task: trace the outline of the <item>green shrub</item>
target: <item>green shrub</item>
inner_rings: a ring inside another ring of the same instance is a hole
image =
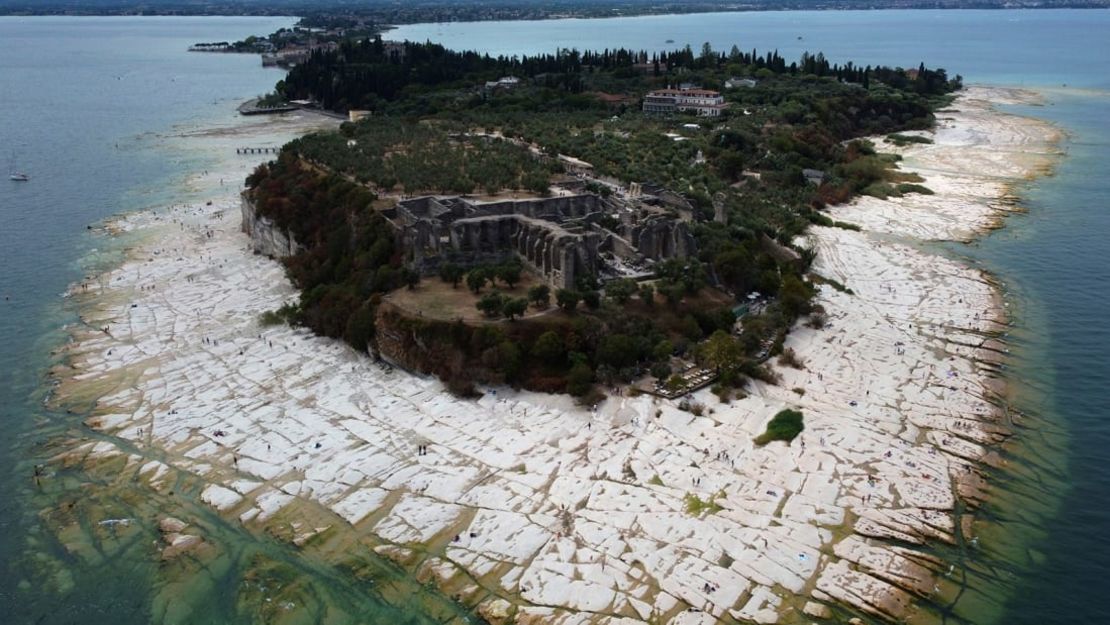
[[[261,314],[259,318],[260,325],[265,326],[272,326],[284,324],[295,325],[299,322],[301,311],[299,306],[287,303],[282,306],[278,309],[273,311],[266,311]]]
[[[804,429],[802,412],[790,409],[784,409],[775,415],[768,424],[765,433],[753,439],[757,446],[762,446],[772,441],[778,440],[790,442]]]
[[[932,144],[933,140],[927,137],[922,136],[894,133],[886,136],[887,141],[901,147],[911,144]]]
[[[721,510],[721,506],[716,503],[714,497],[704,501],[699,497],[692,493],[687,493],[684,499],[686,513],[692,516],[699,516],[704,512],[713,514]]]
[[[931,189],[919,184],[905,183],[897,185],[897,190],[900,194],[915,193],[926,195],[933,195],[934,193]]]

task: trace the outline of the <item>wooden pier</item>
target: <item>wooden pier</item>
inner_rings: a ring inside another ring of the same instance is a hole
[[[242,155],[265,154],[277,154],[281,151],[281,147],[241,147],[236,149],[236,153]]]

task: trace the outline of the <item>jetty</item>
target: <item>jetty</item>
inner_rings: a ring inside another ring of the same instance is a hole
[[[236,153],[241,155],[256,154],[276,154],[280,152],[281,148],[279,147],[265,146],[267,147],[242,147],[236,148]]]
[[[300,107],[294,104],[289,103],[273,106],[259,106],[259,98],[254,98],[244,102],[238,106],[238,112],[243,115],[279,114],[298,110]]]

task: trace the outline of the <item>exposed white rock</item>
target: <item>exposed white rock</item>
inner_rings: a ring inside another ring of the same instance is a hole
[[[781,386],[754,383],[746,399],[724,404],[706,390],[696,396],[708,409],[699,417],[653,397],[612,397],[593,414],[564,398],[494,388],[478,401],[455,399],[434,379],[384,370],[337,342],[289,327],[259,327],[258,316],[297,297],[278,263],[250,252],[251,243],[239,230],[238,197],[230,190],[212,203],[124,217],[116,228],[149,233],[128,264],[97,278],[95,292],[85,296],[83,317],[92,331],[77,329],[70,354],[77,373],[66,384],[94,383],[127,371],[138,375],[102,399],[91,427],[158,450],[160,460],[142,464],[142,475],[156,479],[172,468],[205,480],[201,500],[248,523],[294,522],[301,503],[334,512],[333,532],[356,524],[390,544],[380,549],[403,562],[422,553],[403,546],[434,541],[447,546],[420,569],[441,582],[455,578],[459,567],[520,603],[515,618],[519,623],[621,623],[669,617],[671,623],[712,623],[722,616],[773,623],[808,587],[815,601],[847,603],[869,613],[897,617],[907,610],[913,594],[928,592],[930,571],[884,541],[953,541],[955,495],[977,487],[970,469],[1002,435],[992,422],[992,387],[981,361],[991,356],[982,333],[997,327],[997,292],[980,272],[911,245],[917,238],[963,238],[995,220],[1002,186],[1043,162],[1013,155],[1024,148],[1045,156],[1050,136],[1043,126],[987,111],[987,93],[972,91],[944,121],[932,144],[902,149],[907,169],[920,170],[937,195],[882,202],[868,200],[831,210],[834,218],[864,225],[864,232],[814,227],[807,241],[819,251],[815,272],[847,285],[854,295],[823,287],[817,300],[829,313],[821,330],[798,326],[786,342],[805,362],[805,370],[779,367]],[[755,447],[752,440],[784,406],[803,409],[806,429],[794,442]],[[688,493],[721,506],[715,514],[688,515],[684,499]],[[120,454],[109,440],[80,447],[80,454]],[[297,535],[306,539],[319,530],[306,522]],[[502,614],[502,603],[483,608]]]

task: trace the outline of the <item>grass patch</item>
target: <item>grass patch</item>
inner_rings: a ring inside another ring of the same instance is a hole
[[[903,147],[912,144],[932,144],[933,140],[927,137],[894,133],[886,136],[887,141],[899,147]]]
[[[854,295],[854,291],[838,281],[834,279],[824,277],[811,272],[810,277],[811,281],[817,284],[825,284],[830,286],[839,292],[845,293],[850,295]]]
[[[716,502],[714,497],[704,501],[694,493],[687,493],[684,498],[686,513],[692,516],[699,516],[704,512],[711,514],[718,512],[722,509]]]
[[[276,310],[263,312],[259,317],[259,324],[265,327],[287,324],[292,326],[298,322],[300,311],[298,306],[291,304],[286,304]]]
[[[661,479],[657,473],[649,480],[649,484],[657,486],[665,486],[664,482]]]
[[[757,446],[762,446],[772,441],[778,440],[790,442],[804,429],[802,412],[790,409],[784,409],[775,415],[768,424],[765,433],[753,439]]]
[[[884,200],[892,197],[900,197],[900,194],[894,186],[886,182],[875,182],[870,184],[861,191],[861,194]]]
[[[862,229],[857,225],[841,221],[835,221],[826,215],[815,211],[810,211],[806,214],[806,218],[813,224],[826,227],[834,227],[858,232]]]
[[[915,193],[926,195],[933,195],[934,193],[931,189],[919,184],[903,183],[896,186],[897,191],[902,194]]]

